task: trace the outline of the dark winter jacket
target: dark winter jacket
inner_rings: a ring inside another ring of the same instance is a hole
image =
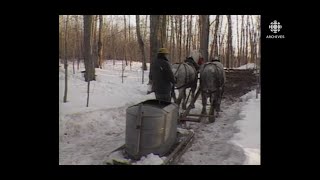
[[[174,83],[174,74],[173,74],[171,66],[167,59],[163,56],[159,55],[157,59],[152,62],[150,69],[150,75],[149,77],[153,84],[153,90],[156,92],[154,93],[163,94],[170,94],[172,87]]]

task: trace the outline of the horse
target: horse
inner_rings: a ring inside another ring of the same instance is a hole
[[[195,93],[197,86],[198,75],[197,71],[199,67],[195,62],[192,57],[187,57],[184,63],[176,63],[172,65],[172,70],[176,79],[175,88],[179,90],[179,95],[177,99],[174,102],[178,104],[179,108],[182,100],[182,109],[185,110],[187,102],[186,101],[186,90],[187,88],[191,88],[190,90],[193,98],[195,97]],[[190,105],[194,108],[194,104]]]
[[[211,123],[215,121],[215,110],[217,113],[217,117],[220,110],[221,112],[220,106],[224,90],[224,86],[226,79],[226,78],[223,66],[220,62],[207,62],[200,66],[200,86],[202,98],[202,105],[203,105],[201,114],[206,115],[206,111],[207,99],[209,96],[210,100],[210,108],[209,115],[213,115],[209,117],[209,122]]]

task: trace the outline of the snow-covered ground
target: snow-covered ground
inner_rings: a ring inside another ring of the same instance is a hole
[[[79,71],[83,70],[83,66],[73,74],[72,71],[72,65],[69,66],[68,76],[68,90],[67,103],[63,103],[64,83],[64,70],[62,65],[59,70],[59,164],[64,165],[74,164],[79,165],[104,164],[108,158],[111,151],[124,144],[125,140],[125,112],[126,108],[145,100],[154,98],[154,93],[147,95],[148,70],[145,74],[144,84],[140,83],[142,79],[141,64],[133,61],[131,71],[129,66],[126,67],[124,81],[122,84],[121,79],[121,61],[117,61],[114,67],[112,61],[108,61],[102,69],[96,69],[97,79],[90,83],[90,98],[89,107],[86,107],[87,95],[87,84]],[[253,91],[241,98],[241,101],[234,103],[223,101],[222,106],[223,111],[213,124],[199,123],[188,123],[188,126],[194,129],[196,133],[194,143],[181,158],[180,164],[260,164],[260,99],[255,99],[255,92]],[[135,164],[161,164],[163,159],[151,154],[139,161]],[[201,108],[201,101],[197,100],[195,111],[200,112]]]
[[[235,134],[231,140],[231,142],[233,142],[237,145],[243,148],[247,157],[245,163],[243,164],[256,165],[260,165],[260,94],[258,94],[258,98],[256,99],[255,97],[257,92],[253,91],[241,98],[244,99],[249,99],[246,104],[242,107],[242,111],[240,114],[243,118],[238,121],[235,122],[235,124],[240,130],[240,132]]]
[[[256,67],[255,63],[249,63],[244,65],[243,65],[235,69],[255,69]]]

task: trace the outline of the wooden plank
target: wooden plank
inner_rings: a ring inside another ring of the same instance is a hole
[[[173,164],[171,163],[177,162],[178,158],[181,157],[180,153],[181,155],[185,151],[192,140],[194,136],[194,132],[190,131],[189,135],[187,136],[185,140],[178,145],[174,150],[165,160],[163,164],[164,165]]]
[[[200,122],[201,117],[199,118],[190,118],[184,117],[179,119],[181,120],[179,121],[187,121],[196,122]]]
[[[203,117],[211,117],[213,115],[209,115],[197,114],[190,114],[190,113],[186,116],[193,116],[200,117],[198,116]]]

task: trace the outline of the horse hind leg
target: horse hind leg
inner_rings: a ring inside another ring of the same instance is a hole
[[[186,110],[186,102],[187,104],[186,99],[186,90],[187,89],[183,88],[182,93],[182,109],[185,110]]]
[[[201,92],[202,98],[202,110],[201,114],[206,115],[206,109],[207,101],[207,97],[205,92]]]
[[[179,93],[178,97],[176,101],[176,103],[180,109],[180,106],[182,98],[182,91],[183,90],[179,89]]]
[[[215,121],[215,107],[214,109],[216,102],[215,104],[215,100],[213,96],[214,96],[213,93],[210,95],[210,109],[209,113],[210,117],[209,118],[209,122],[212,123]]]
[[[215,104],[216,102],[216,110],[217,112],[221,112],[221,108],[220,108],[222,97],[223,91],[224,90],[220,89],[217,94],[217,98]]]
[[[196,87],[197,84],[195,84],[195,86],[191,87],[191,103],[193,99],[195,99],[195,95]],[[195,108],[195,104],[194,104],[196,100],[194,100],[195,101],[191,104],[191,108]]]

